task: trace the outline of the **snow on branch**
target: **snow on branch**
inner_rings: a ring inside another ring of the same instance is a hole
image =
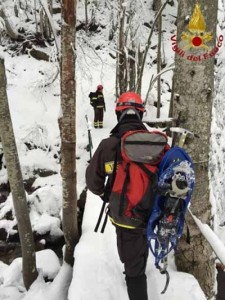
[[[175,66],[173,62],[172,64],[168,66],[169,67],[163,69],[157,74],[156,75],[154,78],[153,75],[150,81],[149,87],[146,95],[144,103],[146,104],[148,97],[149,94],[153,87],[153,86],[159,77],[166,72],[173,70],[174,70]]]
[[[0,35],[2,30],[5,30],[10,37],[11,38],[16,40],[18,37],[18,33],[13,27],[9,20],[9,19],[4,10],[3,7],[0,6]],[[4,23],[4,28],[2,28],[2,24]]]
[[[58,53],[58,54],[60,53],[59,50],[60,49],[59,44],[57,38],[56,30],[54,25],[52,17],[48,7],[47,1],[45,0],[40,0],[40,2],[48,18],[53,34],[55,40],[56,46]]]
[[[225,264],[225,246],[215,233],[207,224],[203,224],[197,217],[193,215],[190,209],[189,210],[189,211],[192,217],[199,229],[202,234],[208,242],[213,250],[217,257],[224,266]]]

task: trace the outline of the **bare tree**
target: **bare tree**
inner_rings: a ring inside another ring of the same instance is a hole
[[[165,0],[162,5],[160,0],[157,2],[158,8],[158,12],[154,20],[153,24],[149,25],[150,31],[147,40],[144,44],[144,51],[140,44],[141,41],[137,39],[138,34],[140,31],[141,26],[136,17],[135,13],[137,2],[132,0],[131,1],[119,0],[119,6],[118,10],[119,14],[119,19],[117,57],[117,65],[116,92],[120,94],[124,92],[128,89],[141,93],[143,75],[149,49],[151,44],[151,40],[153,35],[156,24],[161,24],[161,15],[163,10],[166,6],[172,0]],[[160,49],[158,58],[161,62]],[[161,45],[158,46],[161,50]],[[137,40],[135,43],[135,37]],[[160,61],[158,65],[160,67]],[[160,69],[157,70],[160,72]],[[161,27],[159,30],[161,31]]]
[[[138,93],[141,89],[142,83],[142,81],[144,70],[146,63],[147,56],[151,43],[151,41],[155,26],[156,25],[158,21],[161,16],[162,12],[166,6],[170,1],[171,0],[165,0],[165,1],[161,6],[158,11],[156,15],[153,23],[151,27],[151,29],[149,33],[148,39],[146,43],[145,49],[143,54],[143,58],[142,62],[139,67],[140,68],[139,75],[137,79],[136,86],[136,90]]]
[[[22,252],[23,270],[23,278],[26,289],[29,289],[31,285],[37,277],[38,273],[37,272],[35,254],[35,249],[33,235],[29,215],[26,197],[20,165],[17,150],[8,103],[6,89],[6,77],[5,73],[4,60],[0,58],[0,80],[1,84],[0,89],[0,119],[1,137],[3,148],[4,155],[6,163],[9,181],[12,194],[14,207],[17,221],[20,240]]]
[[[61,172],[63,184],[63,228],[66,246],[64,259],[68,264],[73,265],[74,260],[73,255],[75,246],[79,239],[77,220],[77,196],[76,187],[77,183],[76,176],[76,101],[75,63],[75,41],[76,9],[76,0],[62,0],[62,20],[61,43],[61,108],[62,114],[59,119],[59,123],[61,139]]]
[[[175,62],[174,85],[174,116],[177,120],[177,125],[196,133],[201,137],[198,139],[189,139],[187,147],[190,154],[194,162],[196,177],[196,183],[192,200],[191,208],[193,213],[204,223],[212,225],[212,219],[211,206],[209,198],[208,160],[210,147],[210,137],[211,117],[214,83],[214,58],[212,52],[215,48],[218,1],[205,0],[201,1],[201,8],[195,0],[179,0],[177,24],[177,47],[183,50],[182,55],[176,54]],[[211,249],[191,219],[189,217],[188,222],[191,235],[191,242],[189,246],[183,238],[180,243],[176,258],[176,263],[179,270],[191,273],[197,278],[208,299],[210,299],[214,296],[215,264]]]
[[[140,24],[136,24],[134,19],[136,8],[135,10],[136,1],[131,0],[130,2],[123,0],[119,0],[119,19],[118,38],[117,61],[117,70],[116,87],[117,95],[122,93],[128,90],[135,91],[136,87],[137,78],[139,78],[140,72],[140,67],[143,61],[143,51],[141,50],[140,43],[135,43],[135,37],[137,34]],[[141,94],[141,87],[139,86],[137,91]]]

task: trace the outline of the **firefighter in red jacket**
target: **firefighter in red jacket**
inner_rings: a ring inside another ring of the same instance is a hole
[[[118,123],[111,131],[111,136],[101,141],[86,171],[86,183],[89,190],[95,194],[100,196],[104,201],[108,200],[110,192],[112,188],[113,176],[115,157],[118,147],[119,138],[126,132],[132,130],[145,130],[146,128],[142,122],[144,107],[142,100],[139,95],[133,92],[126,92],[119,97],[116,106],[116,112]],[[119,224],[114,224],[116,229],[118,253],[121,261],[124,265],[124,272],[129,298],[131,300],[148,300],[147,289],[147,284],[145,272],[149,250],[147,245],[146,228],[138,228],[130,229],[119,226]],[[118,153],[117,163],[119,163],[121,159]],[[108,182],[106,187],[105,185],[105,181],[108,176]]]
[[[94,109],[94,128],[103,128],[103,123],[104,111],[106,111],[105,103],[103,93],[103,86],[98,84],[96,92],[91,92],[89,95],[91,107],[92,105]]]

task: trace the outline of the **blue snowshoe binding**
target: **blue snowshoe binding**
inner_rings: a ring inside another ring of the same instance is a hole
[[[155,258],[155,266],[159,269],[162,274],[166,274],[167,278],[165,287],[161,294],[165,293],[169,283],[169,275],[167,269],[167,256],[176,246],[182,234],[185,218],[185,214],[190,201],[195,182],[195,178],[192,160],[182,147],[175,146],[166,153],[159,166],[159,171],[158,190],[155,199],[153,210],[150,216],[147,227],[147,238],[149,247]],[[160,267],[160,263],[164,263],[164,267]]]

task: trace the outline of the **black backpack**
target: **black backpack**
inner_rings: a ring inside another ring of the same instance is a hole
[[[94,92],[90,92],[89,95],[90,101],[90,105],[93,106],[94,106],[93,99],[95,96],[96,98],[96,93]]]

